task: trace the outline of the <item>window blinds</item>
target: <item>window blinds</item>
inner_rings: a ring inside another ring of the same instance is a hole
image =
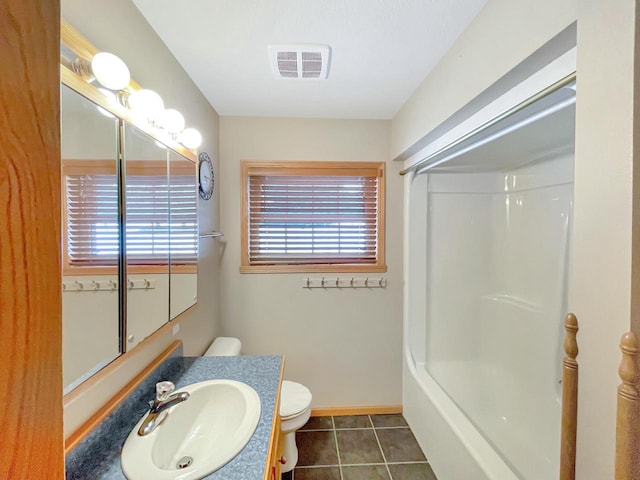
[[[127,265],[144,265],[169,264],[169,187],[166,173],[156,175],[126,174],[125,204]]]
[[[170,178],[170,258],[172,264],[196,264],[198,252],[198,213],[197,209],[198,197],[195,175],[191,166],[191,174],[172,174]]]
[[[66,254],[68,258],[68,264],[72,266],[117,266],[119,247],[118,203],[118,188],[116,174],[94,173],[77,173],[65,175],[66,225]]]
[[[195,264],[197,260],[197,197],[194,171],[189,174],[181,173],[167,177],[166,173],[146,175],[137,174],[127,175],[125,198],[127,261],[128,265],[166,265],[169,261],[173,264]],[[67,264],[72,267],[95,266],[117,266],[119,247],[118,202],[118,188],[114,161],[108,167],[99,162],[65,161],[66,243]],[[139,163],[134,171],[143,171]]]
[[[379,208],[378,170],[362,174],[336,174],[330,169],[325,172],[316,169],[293,175],[248,173],[248,251],[249,265],[308,264],[376,264],[378,256]]]

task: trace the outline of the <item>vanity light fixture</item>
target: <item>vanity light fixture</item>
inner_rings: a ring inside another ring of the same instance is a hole
[[[172,137],[176,137],[184,130],[185,126],[185,120],[182,114],[178,111],[174,109],[167,109],[159,114],[157,121],[160,127],[166,130]]]
[[[148,119],[152,121],[156,119],[160,113],[164,111],[164,102],[158,93],[149,89],[141,89],[124,96],[126,101],[126,106],[135,113],[143,115]]]
[[[199,147],[202,142],[202,137],[198,130],[191,128],[185,128],[180,135],[179,140],[184,146],[191,149],[195,149]]]
[[[185,148],[196,149],[202,144],[202,136],[195,128],[185,128],[185,118],[180,112],[174,109],[165,109],[164,102],[160,95],[151,89],[137,89],[136,84],[130,85],[131,77],[129,69],[120,58],[110,52],[98,52],[89,60],[80,56],[68,64],[70,69],[89,83],[97,82],[102,86],[96,88],[106,97],[107,105],[119,104],[128,109],[136,121],[145,122],[155,129],[155,133],[161,142],[180,142]],[[98,110],[105,116],[114,117],[114,115],[105,108],[98,106]]]
[[[76,59],[73,63],[73,70],[90,83],[96,80],[99,84],[108,89],[116,91],[124,89],[130,83],[130,73],[128,67],[120,58],[113,54],[106,52],[98,52],[90,61],[80,58]]]

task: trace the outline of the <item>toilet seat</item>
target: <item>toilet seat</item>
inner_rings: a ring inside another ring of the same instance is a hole
[[[309,409],[310,405],[311,405],[312,395],[308,388],[298,383],[285,380],[282,383],[280,405],[280,414],[282,421],[299,415]]]

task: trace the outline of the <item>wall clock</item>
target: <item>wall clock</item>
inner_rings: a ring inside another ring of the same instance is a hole
[[[209,155],[205,152],[201,152],[199,155],[199,193],[201,198],[205,200],[210,199],[213,193],[215,180],[214,175],[213,163]]]

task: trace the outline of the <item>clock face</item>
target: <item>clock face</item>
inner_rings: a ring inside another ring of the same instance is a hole
[[[199,191],[201,198],[207,200],[211,198],[214,188],[214,175],[213,166],[210,156],[205,152],[199,153]]]

